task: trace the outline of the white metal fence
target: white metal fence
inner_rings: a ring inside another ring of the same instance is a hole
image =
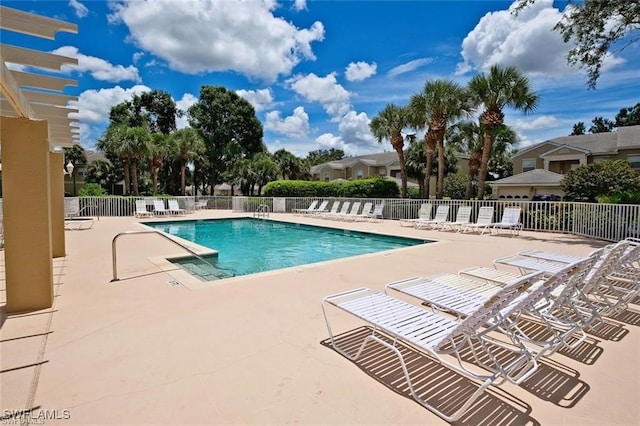
[[[523,229],[532,231],[566,233],[610,241],[618,241],[627,237],[640,237],[640,205],[630,205],[560,202],[538,202],[518,200],[451,200],[335,198],[325,197],[331,203],[338,201],[370,201],[376,203],[384,203],[383,215],[385,219],[397,220],[415,218],[422,203],[432,203],[434,211],[439,204],[447,204],[451,206],[449,219],[453,220],[460,206],[472,206],[472,221],[476,220],[476,214],[481,206],[494,206],[494,221],[499,221],[506,206],[516,205],[522,207],[522,217]],[[268,205],[271,212],[277,213],[282,212],[290,213],[295,209],[307,208],[315,198],[301,197],[276,197],[200,196],[198,197],[168,197],[177,200],[181,208],[191,210],[198,208],[232,210],[236,212],[253,213],[259,205]],[[144,199],[151,205],[153,198],[149,197],[79,197],[81,215],[92,216],[133,216],[135,209],[135,200]]]

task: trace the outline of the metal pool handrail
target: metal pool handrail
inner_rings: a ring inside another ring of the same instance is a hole
[[[145,230],[141,231],[127,231],[119,233],[115,235],[112,241],[112,258],[113,278],[110,282],[120,281],[117,275],[117,264],[116,243],[118,238],[124,235],[145,234],[156,234],[175,244],[179,246],[203,262],[216,269],[220,269],[208,261],[203,257],[188,247],[181,243],[173,239],[161,232],[156,230]]]

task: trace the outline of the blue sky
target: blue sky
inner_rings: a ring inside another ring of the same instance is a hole
[[[168,91],[183,111],[196,101],[202,85],[222,85],[251,101],[264,128],[264,140],[271,153],[282,147],[303,158],[310,150],[340,148],[350,156],[392,150],[388,140],[379,145],[369,132],[368,123],[388,103],[403,105],[431,79],[448,78],[465,85],[473,75],[487,70],[492,64],[515,65],[529,77],[533,89],[540,94],[540,104],[533,114],[506,111],[505,122],[518,132],[521,147],[570,133],[575,122],[582,121],[588,126],[596,115],[612,119],[620,109],[640,102],[640,43],[612,53],[607,59],[596,90],[588,90],[584,71],[567,66],[565,56],[570,48],[553,29],[566,5],[565,1],[540,0],[516,17],[510,11],[511,1],[452,0],[448,1],[258,1],[212,0],[4,1],[2,5],[76,23],[79,34],[59,33],[54,42],[2,31],[2,42],[36,48],[78,58],[79,66],[62,70],[80,83],[64,92],[79,97],[82,146],[90,150],[105,129],[110,108],[137,93],[154,89]],[[186,120],[180,120],[179,127],[187,126]]]

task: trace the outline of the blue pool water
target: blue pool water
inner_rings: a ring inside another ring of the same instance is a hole
[[[213,268],[194,257],[172,260],[203,280],[210,280],[250,274],[301,265],[412,246],[431,242],[423,240],[389,236],[314,226],[248,218],[144,223],[147,225],[161,231],[218,251],[218,257],[207,257],[207,261],[213,264]]]

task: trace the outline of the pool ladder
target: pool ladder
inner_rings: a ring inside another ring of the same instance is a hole
[[[269,206],[265,204],[260,204],[255,210],[253,216],[254,218],[267,217],[268,219],[270,210]]]

